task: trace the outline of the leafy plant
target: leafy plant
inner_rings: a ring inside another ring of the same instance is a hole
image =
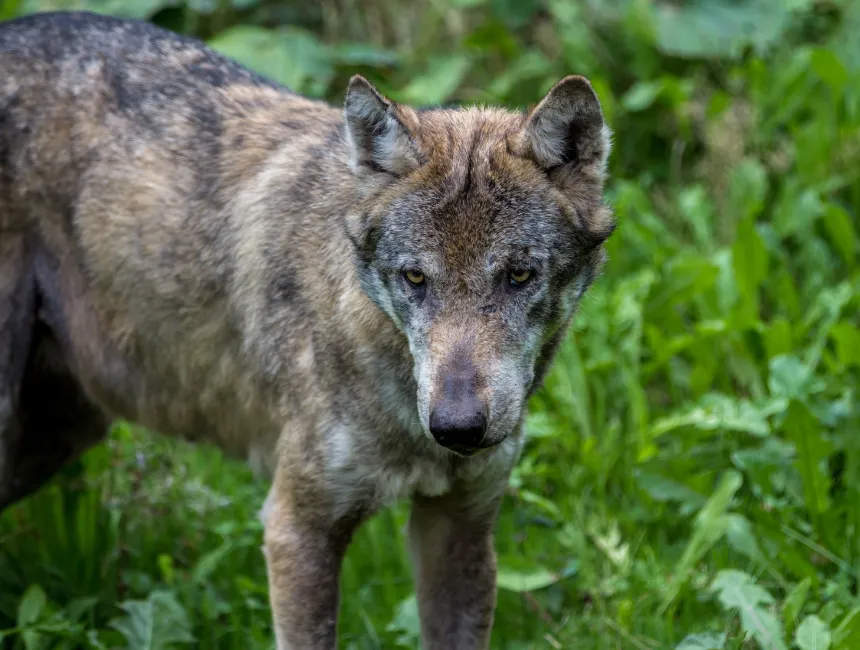
[[[125,611],[125,616],[112,620],[110,625],[121,633],[125,639],[128,650],[170,650],[180,645],[195,643],[190,630],[191,626],[187,614],[175,595],[168,591],[154,591],[144,600],[129,600],[120,604],[120,608]]]

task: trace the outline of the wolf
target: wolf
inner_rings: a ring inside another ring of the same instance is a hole
[[[354,530],[373,513],[399,499],[412,500],[408,534],[425,649],[478,649],[488,647],[496,596],[492,530],[504,487],[522,446],[525,403],[544,378],[581,298],[601,269],[614,220],[603,193],[611,136],[594,89],[583,76],[566,76],[527,112],[480,107],[418,109],[387,99],[360,75],[351,79],[341,108],[301,96],[188,39],[148,24],[77,12],[33,15],[0,25],[0,419],[0,509],[36,491],[61,467],[104,438],[112,420],[121,418],[166,434],[213,442],[271,477],[263,544],[278,649],[326,650],[336,647],[339,566]]]

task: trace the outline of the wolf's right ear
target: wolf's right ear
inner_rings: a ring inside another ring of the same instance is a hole
[[[604,120],[599,100],[589,81],[582,76],[572,75],[563,79],[550,89],[546,96],[528,115],[519,140],[519,153],[529,156],[539,165],[549,171],[591,172],[602,180],[611,144],[610,131]]]
[[[417,117],[413,110],[398,105],[382,96],[365,78],[355,74],[350,81],[346,95],[344,111],[350,155],[350,164],[354,172],[370,171],[381,172],[399,176],[409,173],[419,166],[422,156],[409,128],[417,128]]]

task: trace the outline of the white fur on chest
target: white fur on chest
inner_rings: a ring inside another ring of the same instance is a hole
[[[381,508],[416,495],[431,497],[440,496],[450,491],[455,480],[471,484],[476,492],[500,490],[519,453],[522,440],[511,437],[496,447],[469,459],[455,459],[450,452],[430,441],[413,439],[404,441],[406,447],[414,447],[414,454],[404,450],[395,457],[373,453],[373,441],[357,437],[346,428],[337,428],[326,441],[327,472],[334,490],[338,507],[346,513],[357,499],[370,499],[374,506]]]
[[[522,436],[510,436],[497,446],[468,459],[454,458],[451,453],[427,439],[405,438],[395,454],[385,453],[385,446],[372,436],[362,436],[346,427],[334,427],[322,444],[325,463],[321,469],[325,477],[318,488],[328,490],[335,510],[332,514],[337,518],[354,510],[358,504],[377,510],[417,495],[429,497],[441,496],[450,491],[455,481],[467,487],[475,500],[496,498],[504,488],[511,469],[519,456],[523,441]],[[271,492],[261,514],[265,523],[271,496]]]
[[[327,477],[325,489],[330,490],[335,506],[335,518],[350,512],[358,502],[380,509],[417,494],[430,497],[443,495],[450,490],[455,475],[446,459],[442,456],[436,459],[420,458],[404,463],[384,463],[377,460],[371,461],[357,452],[355,441],[345,428],[332,435],[326,448],[327,466],[323,469]],[[270,492],[260,514],[263,523],[267,522],[272,496]]]
[[[337,427],[325,441],[327,466],[326,471],[332,478],[337,490],[342,493],[338,501],[352,501],[352,495],[346,493],[354,490],[365,498],[370,497],[380,508],[417,493],[427,496],[438,496],[450,490],[453,474],[450,461],[442,450],[435,454],[419,453],[392,458],[381,450],[377,452],[374,439],[360,437],[345,427]],[[408,444],[415,441],[404,441]]]

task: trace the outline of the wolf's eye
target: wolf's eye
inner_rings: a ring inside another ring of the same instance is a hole
[[[413,270],[407,270],[404,272],[404,276],[409,283],[417,288],[425,284],[425,276],[421,271]]]
[[[514,269],[509,272],[509,280],[511,285],[516,286],[521,286],[527,283],[532,277],[532,271],[528,269]]]

